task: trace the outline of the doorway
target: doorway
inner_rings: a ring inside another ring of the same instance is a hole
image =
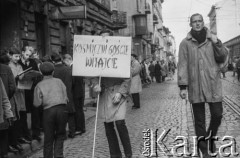
[[[17,1],[1,0],[0,3],[0,48],[3,49],[8,49],[13,46],[19,49],[20,49],[20,23],[19,18],[20,20],[19,9],[19,2]]]
[[[47,30],[47,26],[46,15],[45,15],[35,12],[35,26],[36,30],[37,46],[37,51],[39,52],[39,56],[42,57],[46,55],[47,54],[46,49],[47,41],[46,37],[48,36],[46,36]]]

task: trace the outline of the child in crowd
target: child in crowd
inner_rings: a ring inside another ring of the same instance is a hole
[[[25,95],[24,90],[17,87],[13,97],[10,100],[12,106],[11,110],[12,110],[14,115],[15,121],[12,127],[10,128],[9,133],[9,147],[10,149],[15,148],[19,151],[23,150],[20,144],[17,143],[31,143],[23,136],[27,135],[30,136],[30,132],[28,128],[27,120],[27,116],[25,102]],[[18,81],[20,81],[23,79],[24,75],[18,75],[23,72],[22,66],[17,62],[20,60],[21,52],[16,48],[12,47],[9,51],[10,59],[9,66],[11,69],[15,78],[16,82],[17,86],[18,85]],[[18,142],[17,141],[18,138]]]
[[[68,100],[67,95],[66,88],[63,82],[59,79],[53,77],[54,69],[54,65],[49,62],[45,62],[39,66],[41,72],[44,77],[42,81],[37,84],[34,90],[34,106],[38,107],[42,105],[44,110],[43,113],[43,128],[45,136],[44,139],[44,158],[52,158],[54,154],[54,158],[63,158],[63,148],[64,140],[66,137],[66,126],[68,114],[66,107]]]

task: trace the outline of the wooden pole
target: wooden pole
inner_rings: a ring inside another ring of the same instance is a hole
[[[97,125],[98,114],[99,102],[100,93],[98,93],[97,103],[96,114],[95,124],[94,137],[93,147],[92,154],[92,158],[96,157],[95,156],[95,149],[96,139]],[[99,86],[101,86],[101,76],[99,76]]]

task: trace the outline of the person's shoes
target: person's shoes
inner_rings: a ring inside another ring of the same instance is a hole
[[[18,149],[17,149],[13,146],[10,145],[8,148],[8,151],[12,153],[16,153],[14,154],[18,153]]]
[[[133,106],[132,105],[132,109],[137,109],[141,107]]]
[[[77,131],[76,130],[75,135],[81,135],[87,131],[83,130],[80,130],[82,131]]]
[[[24,150],[23,147],[19,144],[12,146],[20,152],[20,153]]]
[[[31,144],[31,141],[28,140],[24,138],[19,138],[18,141],[19,143],[24,144]]]
[[[68,136],[70,138],[74,138],[75,136],[75,134],[71,133],[69,133]]]
[[[26,140],[31,142],[32,141],[32,137],[31,136],[27,136],[23,138],[27,139]]]
[[[93,103],[92,106],[93,107],[97,107],[97,103]]]
[[[0,158],[8,158],[8,157],[7,153],[6,155],[0,155]]]
[[[201,158],[212,158],[208,153],[204,153],[204,155],[203,153]]]
[[[37,140],[39,142],[43,139],[39,136],[34,136],[33,135],[32,140]]]
[[[76,130],[75,135],[82,135],[82,131],[77,131]]]

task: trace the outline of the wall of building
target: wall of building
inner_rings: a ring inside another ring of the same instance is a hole
[[[133,38],[132,47],[132,52],[138,55],[139,57],[139,61],[141,61],[144,59],[151,58],[151,45],[152,39],[151,35],[153,34],[152,13],[152,0],[130,0],[132,1],[126,0],[114,0],[116,4],[118,10],[119,10],[127,12],[127,27],[119,30],[119,35],[124,36],[130,36]],[[146,22],[145,24],[141,23],[137,25],[135,19],[134,21],[135,16],[139,16],[146,16]],[[138,27],[137,29],[136,25],[138,26],[142,25],[146,28],[146,32],[140,35],[136,34]],[[150,8],[150,13],[146,13],[146,5],[149,4]]]
[[[223,0],[216,4],[217,26],[217,33],[219,38],[224,42],[225,42],[239,35],[240,35],[240,0]]]
[[[122,11],[127,12],[127,27],[123,29],[119,30],[119,34],[125,36],[135,36],[135,26],[132,16],[136,14],[137,14],[138,11],[137,6],[136,0],[116,0],[117,5],[117,9]]]
[[[1,17],[2,17],[7,17],[3,22],[1,18],[1,31],[0,38],[1,36],[0,48],[9,47],[13,46],[15,42],[15,45],[20,49],[24,45],[29,45],[37,48],[41,56],[54,52],[61,53],[68,53],[72,54],[72,50],[73,38],[74,34],[81,34],[90,35],[99,34],[100,31],[107,28],[111,30],[115,29],[111,20],[112,13],[110,9],[110,0],[97,0],[93,1],[79,0],[52,0],[51,3],[47,3],[47,1],[35,0],[16,0],[15,7],[18,12],[14,14],[12,13],[10,17],[5,15],[10,12],[1,9]],[[51,20],[51,11],[54,7],[61,6],[73,6],[76,5],[87,5],[87,19],[63,20]],[[1,6],[3,6],[2,4],[8,5],[9,0],[1,0]],[[6,7],[9,9],[12,7]],[[11,41],[15,41],[14,43]]]
[[[20,45],[20,22],[20,13],[18,1],[13,2],[11,1],[1,0],[0,3],[0,48],[2,49],[6,49],[12,46],[19,47]]]
[[[225,42],[224,45],[228,47],[230,51],[230,59],[232,62],[235,57],[240,57],[240,35],[230,40]]]

